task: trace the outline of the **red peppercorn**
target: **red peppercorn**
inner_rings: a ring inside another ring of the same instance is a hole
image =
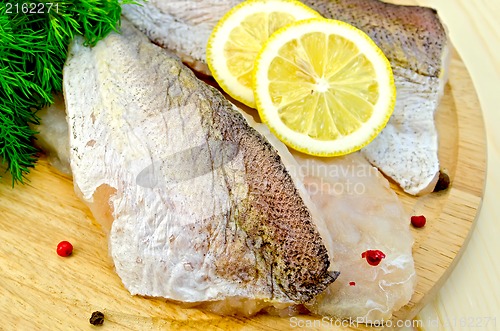
[[[367,262],[372,266],[376,266],[380,264],[381,260],[386,257],[384,253],[382,251],[378,250],[368,250],[364,252],[363,252],[361,256],[362,258],[366,258]]]
[[[353,281],[352,281],[350,282],[349,283],[350,286],[354,286],[357,284]]]
[[[425,216],[421,215],[419,216],[412,216],[411,219],[411,224],[416,228],[420,228],[426,225],[426,220]]]
[[[57,246],[57,254],[62,257],[66,257],[71,255],[73,250],[73,248],[72,244],[67,241],[61,241]]]

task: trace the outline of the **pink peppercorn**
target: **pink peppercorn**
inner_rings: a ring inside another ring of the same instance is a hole
[[[61,241],[57,246],[57,254],[62,257],[67,257],[71,255],[73,250],[73,248],[72,244],[67,241]]]
[[[426,225],[426,220],[425,216],[421,215],[419,216],[412,216],[411,219],[411,224],[416,228],[420,228]]]
[[[363,252],[361,256],[362,258],[366,258],[367,262],[372,266],[376,266],[380,264],[381,260],[386,257],[384,253],[382,251],[378,250],[368,250],[364,252]]]

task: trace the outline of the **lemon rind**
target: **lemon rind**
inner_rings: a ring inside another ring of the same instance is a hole
[[[243,19],[249,15],[261,12],[268,12],[284,11],[295,16],[298,20],[307,19],[313,17],[321,17],[321,15],[309,7],[295,0],[247,0],[234,7],[224,15],[214,28],[209,38],[206,49],[206,57],[208,67],[214,78],[222,89],[232,97],[238,101],[252,108],[256,108],[253,89],[242,84],[232,75],[227,67],[223,51],[226,42],[231,31],[240,24]]]
[[[396,98],[396,93],[392,71],[390,63],[380,49],[365,33],[349,24],[335,20],[320,18],[313,18],[292,23],[276,31],[267,41],[258,54],[255,62],[253,74],[254,96],[256,105],[261,119],[280,140],[290,147],[301,152],[317,156],[337,156],[352,153],[364,147],[372,141],[386,125],[393,111]],[[310,32],[319,32],[330,34],[335,33],[348,39],[354,40],[360,51],[368,56],[374,63],[375,72],[381,86],[380,97],[381,102],[377,103],[372,115],[368,121],[352,134],[338,139],[327,141],[318,140],[292,130],[283,123],[276,112],[269,95],[267,85],[269,81],[263,68],[268,68],[270,63],[281,46],[292,39]]]

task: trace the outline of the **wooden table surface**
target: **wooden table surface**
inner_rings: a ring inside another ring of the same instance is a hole
[[[417,317],[422,321],[422,330],[500,330],[500,265],[498,257],[500,250],[500,204],[498,200],[500,193],[500,132],[498,128],[500,122],[500,45],[500,0],[416,0],[419,4],[436,8],[448,28],[453,43],[471,75],[474,85],[482,107],[486,130],[488,155],[486,188],[483,203],[477,223],[465,252],[457,266],[432,303],[428,304]]]
[[[500,131],[495,127],[500,121],[500,112],[495,109],[500,103],[498,90],[500,79],[500,25],[497,21],[500,16],[500,0],[412,0],[420,4],[436,8],[449,30],[452,41],[471,75],[476,92],[480,100],[485,122],[488,146],[488,175],[483,205],[477,224],[467,248],[459,263],[446,283],[438,293],[436,299],[426,306],[417,317],[423,330],[493,330],[500,329],[500,302],[498,298],[500,291],[500,268],[495,253],[500,251],[499,222],[495,216],[500,216],[500,208],[495,198],[500,192],[500,176],[496,170],[500,165]],[[45,327],[52,325],[77,311],[69,307],[66,311],[54,311],[52,303],[46,302],[44,311],[35,313],[53,316]],[[64,292],[65,288],[71,285],[71,278],[66,281],[56,275],[52,280],[47,280],[46,288],[52,293]],[[38,242],[35,248],[41,250],[40,254],[54,254],[44,251],[51,244],[35,230],[31,236],[22,240],[33,240]],[[92,259],[106,254],[106,243],[103,235],[96,227],[94,235],[102,237],[102,246],[95,247],[95,254],[80,257]],[[69,277],[87,277],[92,280],[98,278],[89,270],[82,270],[80,274]],[[37,268],[44,263],[46,268],[50,268],[54,256],[50,255],[48,260],[37,262]],[[68,207],[68,214],[74,213],[80,217],[85,217],[78,208]],[[49,228],[54,220],[50,220],[51,210],[47,210],[47,219],[41,219]],[[28,281],[33,275],[20,273],[14,276]],[[67,191],[67,195],[59,196],[60,203],[64,203],[73,192]],[[45,188],[48,200],[52,194],[50,181]],[[77,312],[82,314],[95,307],[82,307]],[[38,296],[29,300],[44,300],[44,293],[40,292]],[[97,301],[105,301],[107,296],[103,291]],[[17,304],[14,309],[28,309],[30,307]],[[19,238],[18,250],[23,248],[23,242]],[[126,320],[128,316],[117,316],[118,320]],[[97,293],[103,284],[96,282]],[[10,325],[0,322],[0,330],[4,330],[2,325]],[[111,271],[102,269],[98,272],[108,273]],[[58,176],[54,175],[54,183],[58,181]],[[24,261],[11,261],[22,265]],[[22,209],[17,215],[23,217]],[[8,296],[4,296],[2,300],[8,300]],[[69,234],[77,237],[78,233]],[[82,243],[87,239],[81,238]]]

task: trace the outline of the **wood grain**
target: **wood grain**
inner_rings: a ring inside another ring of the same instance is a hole
[[[154,330],[165,329],[188,330],[283,330],[292,328],[289,319],[260,315],[250,319],[218,316],[195,309],[190,309],[162,300],[131,296],[113,270],[112,262],[107,254],[107,240],[87,209],[74,194],[71,180],[57,172],[42,158],[24,186],[10,187],[8,177],[0,182],[0,303],[1,329],[72,330],[92,329],[88,321],[92,312],[99,309],[106,315],[102,330]],[[460,58],[454,53],[450,70],[450,79],[437,119],[440,136],[440,161],[452,176],[453,184],[449,190],[417,198],[406,195],[394,186],[408,211],[413,214],[425,214],[429,223],[424,229],[412,230],[415,236],[414,255],[419,279],[415,293],[410,303],[395,314],[398,319],[412,318],[426,302],[430,300],[450,273],[465,247],[482,201],[485,173],[486,152],[484,131],[480,107],[469,76]],[[55,252],[56,244],[62,240],[71,241],[76,249],[70,258],[60,258]],[[301,316],[300,321],[314,323],[310,330],[333,330],[340,329],[313,317]]]
[[[446,330],[455,325],[463,331],[486,330],[498,330],[500,326],[500,281],[500,264],[498,260],[500,228],[500,205],[497,200],[500,194],[500,132],[497,127],[500,122],[500,114],[498,107],[500,100],[498,89],[500,82],[500,22],[497,18],[500,14],[500,2],[496,0],[479,0],[474,2],[467,0],[444,1],[440,0],[418,0],[419,4],[435,7],[448,28],[450,37],[469,72],[481,104],[487,139],[487,179],[482,206],[477,221],[466,249],[449,278],[437,293],[435,298],[418,313],[417,318],[424,322],[425,330]],[[473,323],[468,321],[474,317]]]

